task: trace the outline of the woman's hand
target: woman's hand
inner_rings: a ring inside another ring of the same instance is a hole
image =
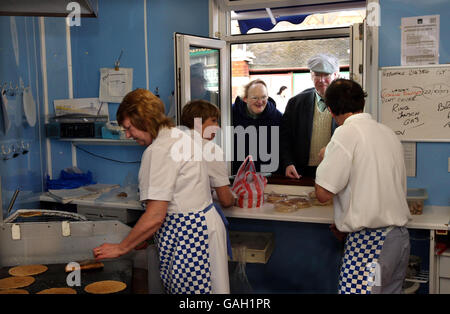
[[[146,241],[143,241],[134,248],[136,250],[141,250],[146,249],[149,245],[150,244]]]
[[[126,253],[121,247],[120,244],[115,244],[105,243],[100,246],[93,249],[94,258],[97,260],[104,259],[109,259],[116,258]]]
[[[97,260],[101,259],[114,258],[118,257],[127,253],[138,246],[147,239],[151,238],[156,231],[160,228],[164,221],[167,213],[168,202],[166,201],[147,200],[146,205],[146,210],[142,215],[126,237],[120,244],[115,244],[105,243],[98,247],[93,249],[94,256]]]

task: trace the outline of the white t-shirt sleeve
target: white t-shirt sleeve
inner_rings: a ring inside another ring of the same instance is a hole
[[[332,193],[336,194],[345,188],[349,180],[352,163],[352,157],[348,150],[336,139],[332,139],[327,146],[326,149],[324,158],[317,168],[315,182],[319,185]]]
[[[230,185],[230,183],[229,179],[225,162],[221,161],[210,161],[212,162],[207,162],[208,171],[208,175],[210,179],[210,184],[212,188]]]
[[[224,154],[222,149],[217,145],[211,141],[203,141],[203,157],[208,169],[208,175],[210,180],[210,184],[212,188],[230,185],[226,163],[224,160]]]
[[[140,201],[149,200],[154,200],[171,201],[174,193],[176,181],[178,174],[179,164],[173,160],[167,150],[160,147],[153,147],[144,152],[141,163],[139,175]]]

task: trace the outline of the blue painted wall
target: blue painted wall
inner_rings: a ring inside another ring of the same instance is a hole
[[[54,113],[54,106],[53,101],[56,99],[65,99],[69,98],[67,56],[66,31],[65,20],[62,18],[52,18],[46,17],[44,21],[45,27],[45,49],[46,64],[44,64],[47,72],[48,111],[51,117]],[[59,178],[59,172],[63,169],[71,166],[71,150],[70,145],[66,142],[62,142],[51,140],[51,169],[45,170],[45,176],[49,175],[53,179]]]
[[[146,74],[144,0],[132,0],[128,1],[116,0],[100,0],[98,18],[82,18],[80,26],[70,27],[72,53],[74,98],[98,97],[100,68],[105,67],[112,68],[123,49],[123,54],[120,61],[120,67],[133,68],[133,88],[147,88]],[[174,88],[173,71],[173,32],[180,31],[203,36],[208,36],[208,0],[181,1],[183,0],[169,1],[147,0],[147,22],[149,77],[149,89],[153,92],[157,86],[168,111],[169,97]],[[139,163],[143,148],[138,146],[103,146],[83,145],[77,152],[77,166],[84,171],[90,170],[97,182],[122,184],[129,173],[137,177]],[[50,28],[47,32],[47,58],[49,73],[49,90],[55,91],[50,96],[50,113],[53,113],[53,99],[68,98],[67,77],[67,63],[64,19],[46,19],[46,24]],[[53,177],[57,178],[61,170],[72,165],[70,143],[52,141],[52,155]],[[110,120],[115,120],[118,103],[109,103]],[[205,18],[196,18],[194,23],[186,17],[198,15]],[[93,155],[104,156],[106,160]]]
[[[150,41],[149,52],[150,84],[150,90],[153,91],[158,87],[162,99],[165,103],[168,110],[169,96],[174,90],[174,67],[173,58],[174,54],[173,39],[174,32],[177,32],[201,36],[209,36],[209,13],[207,0],[191,0],[187,1],[179,0],[150,0],[148,3],[148,29]]]
[[[18,187],[21,191],[13,207],[13,211],[19,208],[32,208],[36,206],[37,202],[30,201],[42,191],[43,182],[42,175],[42,167],[45,150],[40,135],[43,130],[43,119],[40,69],[40,48],[38,19],[34,17],[16,17],[0,16],[0,85],[12,83],[14,89],[22,80],[25,87],[30,87],[36,104],[36,123],[33,127],[28,123],[24,115],[22,96],[22,91],[16,92],[15,96],[7,95],[8,104],[7,111],[11,125],[10,130],[5,134],[1,129],[0,134],[0,171],[2,190],[2,204],[4,218],[6,214],[6,210],[13,194]],[[1,154],[8,151],[14,146],[19,146],[15,159],[13,153]],[[22,141],[25,145],[26,150],[21,149]],[[0,119],[4,118],[0,112]]]
[[[144,13],[144,1],[140,0],[123,1],[117,0],[99,1],[99,18],[86,18],[81,20],[81,26],[71,27],[72,54],[74,86],[74,98],[99,97],[99,89],[100,68],[114,68],[115,62],[119,57],[123,49],[123,54],[120,60],[120,67],[133,68],[133,88],[146,88],[146,75]],[[122,184],[129,172],[137,177],[139,163],[143,148],[136,146],[89,146],[80,147],[89,152],[115,161],[108,160],[96,157],[82,150],[77,150],[77,166],[85,171],[90,169],[96,182]],[[111,103],[109,107],[110,120],[115,120],[115,115],[118,105]]]
[[[99,71],[101,67],[112,67],[123,49],[120,67],[133,67],[133,89],[147,86],[146,74],[145,37],[144,13],[147,13],[147,27],[149,75],[149,87],[153,92],[157,86],[163,101],[169,106],[169,96],[174,89],[173,70],[173,33],[177,31],[206,37],[209,31],[208,0],[173,0],[169,1],[157,0],[146,0],[147,11],[144,11],[144,0],[99,0],[99,18],[81,18],[81,26],[70,27],[73,81],[73,94],[74,98],[99,97]],[[25,207],[21,202],[22,196],[30,200],[30,193],[40,193],[44,189],[45,175],[50,174],[53,179],[58,178],[61,170],[72,166],[72,155],[70,143],[51,140],[51,170],[46,167],[46,157],[42,76],[40,54],[39,17],[0,17],[0,82],[12,82],[14,86],[19,83],[20,76],[26,86],[31,85],[38,109],[39,123],[33,128],[27,126],[23,117],[17,119],[17,126],[12,120],[12,126],[7,135],[0,132],[0,144],[4,145],[6,150],[12,145],[23,140],[30,145],[30,153],[6,161],[0,160],[3,191],[2,195],[3,207],[7,206],[15,189],[19,186],[29,193],[21,192],[14,208]],[[92,146],[88,145],[77,151],[77,165],[84,171],[91,170],[97,182],[122,184],[129,174],[136,176],[139,168],[139,163],[143,148],[138,146]],[[50,115],[54,113],[53,103],[55,99],[69,98],[66,33],[65,20],[61,18],[53,18],[45,17],[44,22],[45,27],[46,63],[48,86],[48,107]],[[16,65],[10,28],[12,18],[16,21],[19,53],[19,63]],[[15,97],[9,97],[10,118],[15,120]],[[118,104],[110,103],[109,107],[110,119],[114,121]],[[106,160],[91,155],[104,156]]]
[[[420,1],[418,0],[381,0],[381,25],[379,31],[379,67],[401,65],[401,18],[405,17],[429,15],[440,15],[440,22],[439,63],[443,64],[450,63],[450,44],[448,37],[447,30],[450,29],[450,2],[441,0]],[[430,205],[450,206],[450,174],[448,171],[448,159],[450,156],[450,143],[431,143],[419,142],[417,145],[417,166],[415,178],[408,178],[408,188],[426,188],[428,192],[429,197],[425,204]]]

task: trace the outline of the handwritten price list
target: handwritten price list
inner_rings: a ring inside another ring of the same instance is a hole
[[[401,68],[403,67],[389,68],[382,68],[381,75],[381,106],[382,122],[392,128],[395,133],[399,136],[401,140],[410,141],[450,141],[450,67],[447,66],[429,67]]]

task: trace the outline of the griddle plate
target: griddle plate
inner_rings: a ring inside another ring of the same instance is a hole
[[[124,260],[101,261],[104,263],[104,268],[91,270],[81,271],[81,286],[76,286],[70,287],[77,291],[77,294],[87,294],[83,289],[89,284],[97,281],[108,280],[114,280],[126,283],[127,287],[126,289],[119,292],[116,294],[132,294],[132,271],[133,264],[131,260],[122,259]],[[45,289],[64,287],[68,287],[66,282],[67,276],[70,274],[65,272],[65,266],[68,264],[47,264],[48,270],[42,274],[31,276],[36,279],[34,283],[27,287],[21,288],[27,290],[30,294],[34,294]],[[5,278],[10,276],[8,272],[11,267],[0,268],[0,279]]]

